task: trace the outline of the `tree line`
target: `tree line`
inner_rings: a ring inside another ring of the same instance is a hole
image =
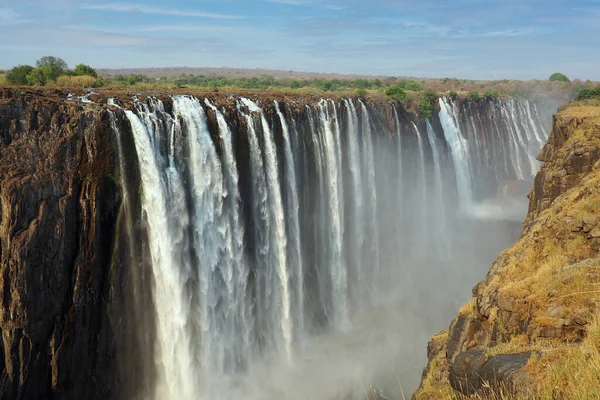
[[[28,65],[18,65],[9,70],[6,76],[7,83],[15,85],[25,85],[42,86],[50,84],[56,84],[60,86],[73,86],[94,87],[100,84],[97,72],[90,66],[83,64],[76,65],[74,69],[69,69],[67,63],[61,58],[50,56],[45,56],[37,60],[35,67]]]

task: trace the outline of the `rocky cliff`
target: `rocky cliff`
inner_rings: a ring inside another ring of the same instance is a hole
[[[342,249],[358,256],[350,258],[358,271],[380,262],[397,281],[413,274],[414,282],[403,290],[406,298],[427,298],[431,311],[430,320],[439,320],[440,309],[449,314],[454,311],[440,292],[432,297],[428,290],[433,270],[414,267],[413,259],[422,263],[426,243],[470,246],[478,233],[455,234],[454,226],[466,227],[454,217],[463,199],[455,178],[460,167],[465,181],[473,181],[473,201],[497,196],[501,183],[508,193],[529,178],[537,167],[530,152],[545,139],[544,112],[530,102],[511,100],[451,101],[444,98],[437,107],[447,107],[426,122],[394,103],[336,99],[322,102],[310,96],[293,99],[264,94],[252,97],[263,109],[251,117],[234,96],[218,93],[209,98],[219,111],[196,99],[184,102],[196,104],[196,119],[178,114],[172,97],[160,93],[142,94],[111,92],[87,95],[56,90],[0,89],[0,283],[3,297],[0,307],[0,399],[146,399],[153,396],[161,362],[156,362],[158,324],[152,254],[138,144],[125,109],[132,110],[131,119],[142,118],[157,161],[172,159],[172,170],[161,164],[164,186],[174,190],[168,206],[181,206],[169,216],[176,222],[214,209],[196,209],[202,203],[190,189],[196,168],[189,165],[192,153],[187,141],[198,124],[210,137],[204,148],[214,148],[214,165],[224,164],[230,151],[230,175],[237,171],[239,178],[224,179],[239,196],[239,240],[252,271],[263,269],[265,252],[257,243],[269,239],[263,207],[256,206],[267,189],[283,192],[280,209],[294,208],[302,223],[294,234],[306,266],[298,297],[304,299],[306,322],[312,332],[323,332],[334,320],[335,299],[330,299],[332,285],[319,276],[335,276],[327,269],[341,260]],[[545,181],[533,195],[542,205],[562,190],[575,186],[596,154],[582,139],[573,156],[547,174],[559,191],[545,191]],[[274,138],[270,154],[271,175],[289,176],[296,167],[300,195],[292,208],[291,179],[281,179],[255,193],[256,185],[265,184],[259,160],[270,135]],[[181,239],[173,239],[176,256],[190,258],[189,269],[200,270],[199,251]],[[471,347],[460,335],[472,331],[478,322],[467,316],[458,323],[455,354]],[[459,273],[444,269],[444,294],[461,285],[468,268]],[[581,238],[596,234],[587,215],[571,216]],[[251,346],[261,350],[272,345],[268,329],[259,328]],[[248,285],[248,303],[256,308],[257,279],[251,273],[242,286]],[[354,304],[364,302],[362,271],[354,274]],[[355,221],[361,216],[364,221],[334,235],[328,231],[342,220]],[[451,148],[460,132],[472,145],[470,149]],[[248,124],[254,124],[259,138],[252,152]],[[189,222],[173,231],[191,233],[195,226]],[[224,309],[215,301],[215,321],[219,322]],[[185,290],[197,290],[196,277],[183,286]],[[236,368],[245,368],[245,358],[236,353]],[[483,242],[478,250],[489,263],[488,250]],[[393,279],[383,279],[390,290],[398,287]],[[330,254],[334,238],[340,254]],[[272,298],[268,298],[262,310],[268,314]],[[218,350],[227,355],[234,346],[223,346]],[[200,340],[200,326],[193,331],[194,340]],[[281,121],[273,101],[281,103]],[[225,129],[219,126],[218,115],[226,120]],[[285,143],[286,130],[291,131],[291,143]],[[119,106],[109,104],[108,98],[116,97]],[[249,321],[260,312],[248,310]],[[227,148],[223,134],[233,137]],[[220,192],[214,197],[220,201],[227,196]],[[195,313],[187,325],[198,323]],[[264,279],[276,286],[277,278]],[[544,150],[550,160],[553,151]]]
[[[526,398],[597,398],[600,342],[600,330],[597,318],[600,309],[600,171],[600,105],[574,104],[563,108],[554,116],[551,136],[537,158],[544,162],[531,191],[529,212],[519,241],[511,248],[499,255],[492,265],[485,279],[473,288],[473,298],[452,321],[449,328],[432,338],[427,350],[429,363],[423,374],[421,385],[413,398],[420,399],[454,398],[456,394],[488,396],[502,395]]]

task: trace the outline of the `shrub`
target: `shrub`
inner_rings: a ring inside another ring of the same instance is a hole
[[[499,92],[497,91],[487,91],[484,93],[484,97],[485,97],[488,99],[497,99],[499,96]]]
[[[416,91],[420,91],[421,90],[421,86],[418,82],[412,81],[410,81],[405,83],[404,88],[406,90]]]
[[[65,75],[58,78],[56,82],[58,86],[64,87],[77,88],[85,88],[96,87],[100,86],[100,82],[98,78],[89,75],[75,76],[69,76]]]
[[[578,94],[577,95],[576,100],[583,100],[595,98],[600,98],[600,86],[599,86],[595,88],[585,89],[580,90]]]
[[[27,77],[34,69],[34,67],[27,65],[20,65],[11,69],[8,73],[6,77],[7,82],[11,84],[18,85],[26,85],[28,82]]]
[[[410,101],[410,98],[402,88],[397,85],[393,85],[386,88],[385,93],[388,96],[394,99],[399,102],[406,102]]]
[[[458,93],[455,91],[450,91],[449,94],[449,98],[452,100],[456,100],[458,97]]]
[[[293,89],[297,89],[300,88],[300,82],[296,80],[295,80],[290,83],[290,87]]]
[[[570,82],[570,79],[565,75],[561,73],[556,72],[549,77],[549,80],[555,82]]]
[[[361,88],[356,91],[357,98],[358,97],[362,97],[362,98],[366,97],[367,93],[367,91],[363,88]]]
[[[52,73],[50,67],[46,66],[41,66],[34,69],[28,74],[26,78],[28,84],[33,85],[41,86],[45,85],[49,81],[53,79],[51,79]]]
[[[425,120],[430,119],[433,115],[433,107],[432,103],[429,102],[424,100],[421,100],[418,105],[417,107],[417,111],[420,117]]]
[[[91,67],[87,65],[83,64],[78,64],[73,71],[74,75],[79,76],[88,75],[86,76],[91,76],[98,79],[98,75],[96,71]]]
[[[472,101],[476,101],[480,99],[480,95],[479,92],[475,91],[470,91],[469,93],[469,97]]]

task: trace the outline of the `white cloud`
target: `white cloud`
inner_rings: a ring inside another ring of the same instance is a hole
[[[93,10],[119,12],[137,12],[146,14],[165,15],[188,17],[220,19],[240,19],[245,17],[234,15],[210,13],[195,11],[182,10],[154,7],[146,6],[137,4],[115,3],[110,3],[108,4],[83,4],[80,8],[88,10]]]

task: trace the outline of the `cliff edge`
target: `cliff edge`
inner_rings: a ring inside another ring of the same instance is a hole
[[[497,257],[484,280],[474,287],[472,300],[463,307],[446,330],[433,337],[428,346],[428,365],[424,371],[420,387],[414,395],[413,399],[437,399],[475,396],[481,398],[562,398],[579,399],[600,398],[600,268],[600,104],[575,103],[564,107],[554,116],[551,136],[537,158],[544,162],[529,196],[530,202],[528,215],[518,242]]]

